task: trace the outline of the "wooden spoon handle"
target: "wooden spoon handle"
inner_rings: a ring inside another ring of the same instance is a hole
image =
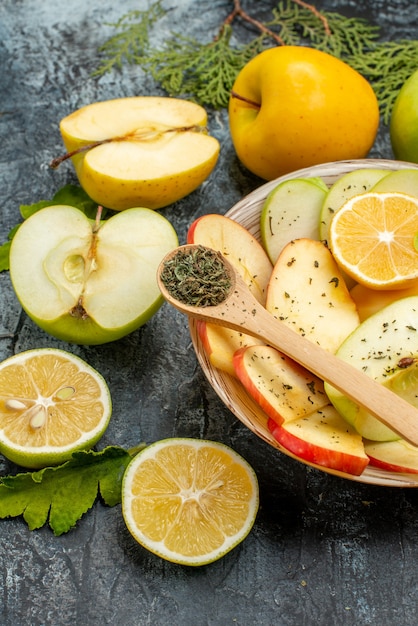
[[[336,388],[342,393],[367,410],[387,426],[412,444],[418,446],[418,410],[408,402],[367,375],[323,348],[298,334],[282,322],[273,317],[267,310],[255,301],[249,301],[247,286],[242,286],[238,279],[234,291],[234,297],[228,299],[222,307],[223,311],[216,321],[212,316],[208,321],[233,328],[262,340],[294,360],[316,375]],[[204,309],[200,309],[200,313],[204,315]]]

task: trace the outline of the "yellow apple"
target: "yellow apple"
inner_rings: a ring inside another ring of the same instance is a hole
[[[90,104],[70,114],[60,121],[60,129],[67,154],[64,158],[71,156],[80,184],[91,198],[101,205],[117,211],[133,207],[162,208],[180,199],[195,190],[209,175],[215,166],[219,155],[219,141],[207,134],[207,113],[201,106],[185,100],[165,97],[140,96],[116,99]],[[56,166],[63,159],[56,159],[51,166]]]
[[[366,157],[373,144],[377,133],[379,121],[379,110],[376,96],[370,84],[357,72],[344,62],[326,53],[303,46],[283,46],[265,50],[248,62],[238,75],[234,84],[229,104],[229,117],[231,137],[238,157],[249,170],[262,178],[269,180],[298,169],[325,162]]]

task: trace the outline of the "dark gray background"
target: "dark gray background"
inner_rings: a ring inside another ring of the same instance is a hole
[[[117,343],[98,347],[76,347],[54,340],[34,326],[20,310],[6,272],[0,275],[0,358],[29,348],[54,346],[75,352],[95,367],[107,378],[114,401],[114,416],[99,447],[114,443],[126,447],[171,436],[203,437],[228,443],[252,464],[260,481],[261,507],[253,530],[247,540],[217,563],[196,569],[173,565],[150,554],[137,545],[124,527],[119,506],[109,509],[98,502],[71,533],[56,539],[48,527],[31,533],[21,519],[0,521],[0,622],[1,626],[90,624],[178,626],[353,626],[417,626],[418,496],[416,490],[375,487],[349,482],[303,466],[264,444],[235,419],[214,394],[196,362],[185,318],[166,305],[145,327]],[[19,220],[19,206],[48,197],[74,177],[69,163],[53,173],[47,164],[63,151],[57,122],[73,110],[92,101],[124,96],[163,93],[135,66],[97,78],[90,77],[97,64],[97,49],[114,30],[107,23],[116,21],[129,10],[147,7],[145,0],[65,0],[0,0],[0,235],[3,242],[10,228]],[[206,212],[225,212],[238,200],[263,182],[251,175],[236,161],[228,133],[226,111],[210,113],[210,130],[222,142],[220,160],[210,179],[188,198],[164,210],[183,244],[189,223]],[[347,15],[366,15],[384,29],[386,38],[418,38],[417,1],[317,1],[317,8],[335,9]],[[172,8],[169,20],[162,21],[158,37],[162,39],[171,28],[207,39],[233,5],[226,0],[177,0],[164,3]],[[392,158],[387,128],[383,127],[370,156]],[[244,7],[262,17],[276,3],[272,0],[244,1]],[[0,458],[0,473],[12,471],[13,467]]]

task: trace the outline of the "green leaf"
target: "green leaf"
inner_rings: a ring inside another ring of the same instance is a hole
[[[9,269],[9,256],[11,244],[10,240],[1,245],[0,248],[0,272],[4,271]]]
[[[51,200],[42,200],[30,205],[21,205],[20,210],[22,217],[26,219],[38,211],[48,206],[61,205],[67,205],[75,207],[82,211],[85,215],[91,219],[95,219],[97,211],[98,204],[90,198],[84,190],[80,186],[72,184],[67,184],[56,192],[53,196]]]
[[[67,463],[54,467],[49,467],[33,472],[21,473],[0,478],[0,518],[16,517],[22,515],[30,530],[38,529],[49,521],[49,525],[56,536],[68,532],[76,523],[93,505],[99,493],[106,505],[113,506],[121,502],[121,485],[124,472],[132,457],[131,452],[116,446],[109,446],[100,452],[90,451],[77,451]]]

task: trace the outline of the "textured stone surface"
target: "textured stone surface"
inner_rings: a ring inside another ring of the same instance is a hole
[[[200,569],[181,567],[164,562],[140,548],[125,529],[119,507],[107,508],[97,503],[70,534],[55,539],[48,527],[31,534],[21,519],[0,522],[0,622],[2,626],[91,624],[177,626],[274,626],[359,626],[388,624],[415,626],[418,597],[416,565],[418,553],[418,492],[375,487],[345,481],[308,468],[271,449],[239,423],[217,398],[197,365],[184,318],[165,306],[144,328],[113,345],[90,348],[70,346],[45,335],[22,314],[6,272],[0,275],[0,358],[34,347],[53,346],[69,349],[87,360],[107,378],[114,401],[114,416],[101,445],[116,444],[127,447],[171,436],[204,437],[226,442],[248,459],[258,473],[262,505],[253,531],[245,542],[217,563]],[[90,75],[97,66],[97,50],[112,31],[111,24],[129,10],[147,7],[145,0],[89,0],[2,0],[0,7],[0,233],[2,242],[19,217],[19,205],[50,197],[63,183],[75,181],[70,165],[51,172],[47,163],[63,151],[57,123],[67,113],[92,101],[129,95],[162,93],[137,67],[127,67],[98,79]],[[243,169],[236,160],[228,135],[226,111],[210,114],[210,131],[222,141],[221,159],[213,175],[198,191],[165,211],[183,243],[188,226],[196,216],[212,211],[222,213],[261,182]],[[318,8],[334,9],[349,15],[366,15],[382,26],[388,39],[395,37],[418,38],[415,2],[378,0],[366,2],[329,0],[316,2]],[[162,22],[159,38],[172,29],[207,38],[232,6],[225,0],[170,0],[170,19]],[[371,156],[392,158],[387,128],[382,128]],[[270,0],[243,3],[264,16],[275,3]],[[1,473],[14,469],[0,458]]]

